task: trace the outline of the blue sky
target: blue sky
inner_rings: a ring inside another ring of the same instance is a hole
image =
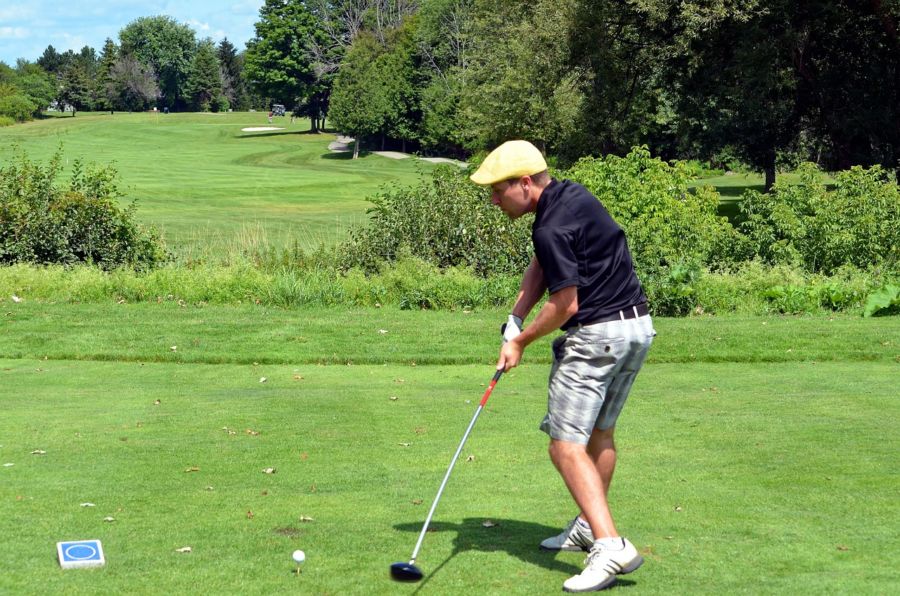
[[[168,15],[195,30],[198,39],[210,37],[217,42],[226,36],[240,51],[254,34],[253,28],[264,0],[183,0],[154,2],[146,0],[109,0],[80,2],[76,1],[14,0],[0,0],[0,60],[14,67],[17,57],[33,61],[40,57],[47,46],[52,45],[60,52],[70,49],[77,51],[87,44],[99,53],[106,38],[111,37],[118,44],[118,33],[128,23],[142,16]]]

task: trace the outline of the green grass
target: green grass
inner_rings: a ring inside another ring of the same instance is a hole
[[[468,312],[401,310],[390,308],[281,308],[211,306],[181,307],[174,303],[154,304],[45,304],[29,301],[18,304],[3,303],[0,312],[0,357],[199,364],[397,364],[441,365],[477,363],[489,367],[496,359],[496,332],[506,313],[497,309]],[[649,358],[652,363],[739,362],[752,363],[781,362],[900,360],[900,317],[868,318],[837,315],[830,317],[767,317],[735,316],[658,319],[655,324],[658,335]],[[550,364],[548,337],[527,352],[528,362]]]
[[[580,553],[543,554],[535,546],[569,520],[574,508],[546,455],[546,438],[535,429],[544,412],[549,337],[529,348],[523,366],[503,378],[471,437],[419,557],[427,581],[412,587],[389,582],[388,565],[408,557],[447,464],[492,372],[503,310],[439,312],[372,308],[277,308],[248,305],[179,305],[175,299],[131,304],[77,297],[92,275],[76,271],[57,293],[24,287],[22,304],[0,297],[0,466],[0,500],[0,594],[94,593],[521,594],[558,592],[563,580],[580,569]],[[646,566],[619,583],[628,594],[715,593],[893,593],[900,584],[896,473],[900,318],[731,316],[655,320],[658,337],[618,429],[620,463],[611,497],[618,524],[646,555]],[[61,143],[64,159],[116,163],[140,219],[159,225],[183,259],[297,240],[304,249],[341,240],[382,184],[411,184],[430,165],[371,156],[354,163],[327,151],[332,135],[310,135],[298,124],[276,133],[241,133],[243,126],[267,126],[264,114],[82,114],[0,129],[0,164],[20,145],[35,160],[47,160]],[[109,563],[101,570],[60,571],[55,560],[55,541],[101,538]],[[735,200],[756,178],[730,177],[712,182]],[[289,553],[299,547],[309,555],[302,574],[295,574]],[[27,286],[54,276],[50,270],[24,279]],[[60,295],[61,303],[34,298]]]
[[[113,163],[120,173],[126,198],[138,200],[138,220],[158,226],[171,246],[182,255],[207,257],[232,245],[297,243],[306,250],[321,243],[331,245],[345,237],[348,226],[363,221],[369,198],[386,185],[411,184],[433,166],[419,160],[394,160],[371,154],[353,162],[347,154],[334,154],[327,149],[335,134],[308,134],[308,120],[291,123],[289,118],[276,118],[271,126],[284,127],[280,132],[242,132],[241,128],[269,126],[264,113],[192,114],[115,113],[79,113],[75,118],[50,118],[0,129],[0,165],[11,159],[17,146],[35,160],[45,161],[61,147],[64,167],[76,159],[102,164]]]
[[[380,309],[271,309],[256,307],[178,307],[174,305],[71,305],[6,302],[0,320],[0,465],[0,506],[0,593],[212,593],[405,594],[528,594],[558,592],[562,581],[580,568],[581,554],[542,554],[535,545],[563,525],[574,509],[546,456],[544,436],[535,429],[545,407],[547,341],[530,347],[525,364],[501,380],[464,451],[419,557],[427,581],[414,587],[394,584],[387,577],[390,563],[408,558],[439,481],[491,373],[500,311],[442,313]],[[896,398],[899,319],[722,317],[655,321],[659,336],[619,426],[620,463],[611,497],[618,524],[646,555],[646,566],[619,583],[628,594],[715,593],[891,593],[900,581],[900,540],[895,532],[899,403]],[[109,561],[104,569],[60,571],[54,559],[56,540],[100,538]],[[298,547],[308,552],[302,575],[296,576],[289,554]]]

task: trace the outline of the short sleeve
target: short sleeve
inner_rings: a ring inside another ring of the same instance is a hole
[[[543,270],[545,280],[548,290],[551,294],[567,287],[578,286],[580,279],[577,261],[574,249],[574,231],[563,227],[548,227],[535,230],[533,236],[536,257]]]

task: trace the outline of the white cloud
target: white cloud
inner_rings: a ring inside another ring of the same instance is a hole
[[[86,42],[84,37],[80,35],[73,35],[65,32],[55,33],[52,37],[54,40],[58,40],[56,48],[59,51],[72,50],[76,52],[86,45],[91,45]]]
[[[0,39],[25,39],[29,37],[30,31],[22,27],[0,27]]]
[[[34,13],[33,9],[25,6],[15,6],[13,7],[4,7],[0,8],[0,22],[21,21],[31,17]]]
[[[201,22],[195,19],[191,19],[185,22],[189,25],[197,32],[208,32],[211,28],[208,23]]]

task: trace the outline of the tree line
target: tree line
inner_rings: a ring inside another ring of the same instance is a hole
[[[255,98],[241,75],[244,57],[227,38],[216,44],[209,38],[199,39],[191,27],[166,16],[137,18],[119,32],[119,44],[108,37],[99,53],[88,45],[78,51],[59,52],[50,44],[34,63],[20,58],[14,68],[0,62],[0,114],[21,121],[34,116],[51,106],[76,112],[83,110],[141,111],[151,108],[175,110],[218,111],[230,109],[245,110],[262,99]]]
[[[699,159],[721,168],[742,164],[766,174],[767,188],[774,184],[776,170],[810,160],[829,171],[877,164],[900,175],[900,2],[879,0],[629,0],[321,0],[265,0],[253,36],[242,53],[228,41],[198,40],[190,27],[164,16],[138,18],[120,31],[118,45],[109,38],[98,55],[92,48],[60,53],[49,46],[35,64],[20,60],[14,68],[0,63],[0,114],[15,118],[44,109],[53,101],[80,109],[240,110],[279,103],[310,120],[314,131],[324,127],[326,116],[331,126],[350,135],[370,147],[402,149],[468,158],[511,138],[528,138],[563,167],[586,155],[623,155],[643,144],[665,159]]]
[[[247,78],[260,92],[295,106],[315,120],[327,114],[335,127],[377,146],[392,145],[466,157],[513,137],[529,139],[565,164],[585,155],[625,154],[634,146],[646,145],[663,157],[743,163],[766,174],[767,187],[773,185],[776,169],[810,160],[829,170],[876,164],[897,172],[900,144],[900,2],[829,0],[629,0],[368,0],[266,0],[247,52]]]

